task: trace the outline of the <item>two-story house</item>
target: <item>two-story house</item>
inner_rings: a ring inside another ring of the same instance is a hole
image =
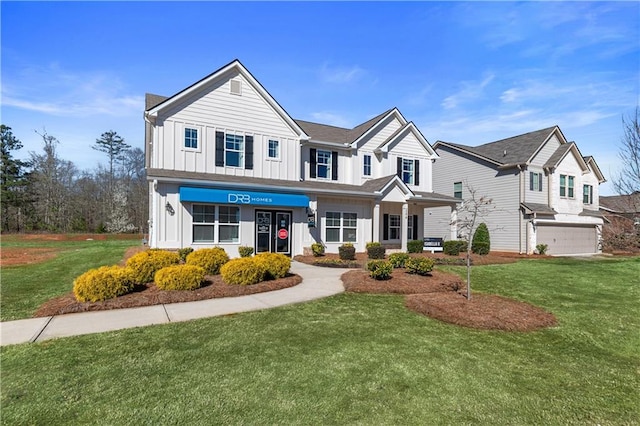
[[[547,244],[549,254],[587,254],[601,251],[600,243],[603,221],[598,204],[598,187],[605,179],[592,156],[583,158],[575,142],[568,142],[558,126],[544,129],[473,147],[449,142],[438,141],[432,146],[439,157],[433,165],[434,181],[434,191],[451,195],[460,199],[469,198],[471,188],[478,196],[485,196],[493,200],[487,217],[478,219],[488,224],[491,234],[491,250],[507,251],[531,254],[535,252],[537,244]],[[425,226],[436,236],[454,239],[458,236],[449,211],[438,208],[426,211]]]
[[[147,174],[150,184],[150,246],[161,248],[203,247],[222,246],[232,256],[238,256],[238,246],[252,246],[256,253],[271,251],[291,255],[301,254],[315,242],[323,242],[328,252],[336,252],[342,243],[352,243],[358,251],[364,251],[367,242],[378,241],[388,246],[405,249],[409,240],[422,239],[424,235],[424,208],[441,207],[450,212],[460,200],[433,192],[432,165],[437,156],[421,132],[395,108],[389,110],[351,129],[337,127],[293,119],[239,61],[235,60],[171,97],[147,94],[144,117],[146,129],[145,146]]]

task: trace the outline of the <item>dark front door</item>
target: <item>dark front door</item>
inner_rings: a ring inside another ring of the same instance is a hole
[[[256,231],[255,248],[255,253],[270,252],[274,252],[289,255],[291,254],[291,212],[256,210],[256,216],[255,227]]]

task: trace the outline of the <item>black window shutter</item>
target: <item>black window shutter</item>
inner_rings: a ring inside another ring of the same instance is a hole
[[[533,185],[534,177],[534,173],[532,172],[530,172],[530,190],[533,190],[534,189]]]
[[[336,180],[338,180],[338,154],[336,151],[332,151],[332,164],[331,169],[332,174],[331,179],[335,181]]]
[[[539,173],[539,190],[541,193],[542,189],[542,173]]]
[[[253,168],[253,164],[254,144],[254,140],[253,136],[245,136],[245,169],[250,170],[254,169]]]
[[[412,220],[413,218],[413,224],[412,229],[413,233],[412,238],[413,240],[417,240],[418,238],[418,215],[413,215]]]
[[[216,131],[215,142],[215,165],[223,167],[224,165],[224,142],[225,136],[224,132]]]
[[[399,157],[397,159],[397,176],[402,179],[402,159],[403,158]]]
[[[316,178],[317,160],[316,155],[316,149],[312,148],[310,150],[310,177],[312,178]]]
[[[389,238],[389,228],[388,230],[389,224],[389,214],[384,214],[383,217],[383,240],[388,240]]]
[[[419,160],[415,160],[414,166],[415,170],[415,178],[414,183],[416,186],[419,185],[420,169],[419,164]]]

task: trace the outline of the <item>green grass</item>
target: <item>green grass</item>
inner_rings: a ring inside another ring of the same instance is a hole
[[[74,278],[92,268],[105,265],[116,264],[121,261],[126,248],[140,244],[139,240],[49,241],[41,241],[25,240],[17,236],[2,236],[2,248],[18,247],[23,248],[34,248],[47,247],[55,250],[57,254],[55,258],[44,262],[28,265],[2,267],[0,289],[0,320],[3,321],[30,318],[41,304],[52,298],[66,293],[72,290]]]
[[[84,336],[2,348],[2,422],[6,424],[341,424],[380,425],[384,424],[583,425],[631,425],[640,423],[640,318],[639,295],[640,259],[590,260],[553,259],[473,268],[474,289],[502,294],[542,306],[558,315],[560,326],[532,333],[516,333],[477,331],[445,324],[405,310],[402,296],[344,294],[309,303],[223,317]]]

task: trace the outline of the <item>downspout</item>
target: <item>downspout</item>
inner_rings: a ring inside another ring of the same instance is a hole
[[[524,176],[523,169],[522,165],[518,165],[519,175],[519,199],[518,208],[518,217],[519,225],[518,229],[519,247],[519,253],[522,254],[522,214],[520,211],[520,206],[524,201]]]
[[[157,213],[157,189],[158,183],[157,179],[154,179],[152,186],[153,191],[152,196],[152,205],[151,209],[152,211],[151,218],[152,216],[151,222],[149,225],[150,230],[150,234],[149,239],[150,239],[149,246],[152,248],[157,248],[157,226],[158,222]]]

